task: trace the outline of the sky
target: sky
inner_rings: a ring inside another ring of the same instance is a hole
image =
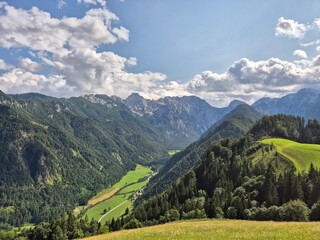
[[[241,100],[250,104],[262,97],[280,97],[303,88],[320,88],[320,0],[270,0],[266,1],[248,0],[231,0],[227,1],[215,0],[42,0],[12,0],[0,1],[0,90],[9,93],[37,92],[58,97],[77,96],[88,93],[115,95],[125,98],[133,92],[137,92],[147,98],[156,99],[168,96],[196,95],[219,107],[225,106],[235,99]]]

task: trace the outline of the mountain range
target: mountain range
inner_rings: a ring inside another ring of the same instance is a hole
[[[64,98],[56,98],[35,93],[8,95],[0,91],[0,213],[0,222],[18,226],[25,222],[36,223],[49,220],[72,210],[77,204],[84,203],[101,189],[116,182],[137,164],[152,166],[161,159],[169,159],[167,149],[179,149],[183,150],[168,160],[151,181],[146,191],[146,197],[162,192],[183,175],[195,166],[211,146],[212,142],[227,138],[239,138],[245,135],[264,114],[271,115],[280,113],[300,116],[306,119],[312,118],[320,119],[320,112],[318,108],[320,101],[320,91],[304,89],[296,93],[275,99],[262,98],[250,106],[239,101],[232,101],[228,107],[222,108],[213,107],[205,101],[195,96],[175,97],[168,97],[157,100],[148,100],[135,93],[123,100],[115,96],[88,94],[80,97]]]
[[[279,114],[284,114],[298,116],[303,117],[307,120],[308,119],[316,119],[320,120],[320,111],[319,107],[320,101],[320,91],[312,89],[302,89],[296,93],[292,93],[285,96],[281,98],[263,98],[255,102],[252,107],[261,113],[270,115]]]
[[[228,107],[222,108],[217,108],[210,105],[206,101],[195,96],[173,97],[167,97],[156,100],[145,99],[137,93],[133,93],[123,101],[129,109],[134,113],[140,116],[157,129],[164,134],[167,144],[167,148],[172,149],[182,149],[198,139],[207,129],[222,118],[226,114],[233,110],[237,105],[244,103],[240,101],[234,101],[230,103]]]

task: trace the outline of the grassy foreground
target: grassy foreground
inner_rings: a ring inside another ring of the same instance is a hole
[[[125,230],[117,232],[86,238],[86,240],[126,240],[124,239],[136,240],[140,239],[147,240],[170,240],[168,239],[183,240],[187,239],[202,240],[212,239],[219,240],[249,240],[253,239],[258,240],[307,240],[318,240],[320,235],[320,224],[312,222],[303,223],[291,222],[260,222],[252,221],[230,220],[201,220],[196,221],[187,221],[171,223],[138,229],[130,230]]]
[[[132,198],[138,190],[146,186],[149,180],[147,177],[151,175],[152,171],[150,168],[138,165],[134,171],[130,171],[118,182],[110,188],[104,190],[98,194],[93,198],[89,201],[89,205],[94,205],[90,207],[88,205],[86,212],[83,216],[83,219],[86,215],[89,219],[93,218],[103,224],[107,221],[113,218],[117,218],[124,214],[127,207],[131,210],[133,202]],[[103,211],[107,210],[107,212]]]
[[[278,152],[288,159],[293,162],[298,171],[308,170],[309,167],[312,162],[315,166],[319,168],[320,166],[320,145],[316,144],[303,144],[292,141],[291,140],[275,138],[269,138],[271,139],[266,139],[261,141],[262,143],[267,144],[273,144],[276,148]]]

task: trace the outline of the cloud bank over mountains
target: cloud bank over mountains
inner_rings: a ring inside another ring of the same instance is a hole
[[[99,51],[99,46],[130,41],[128,29],[118,24],[120,20],[114,13],[107,9],[106,1],[100,0],[76,0],[80,4],[85,4],[95,7],[88,10],[82,18],[69,17],[55,18],[49,13],[34,7],[30,9],[21,9],[11,6],[5,2],[0,2],[0,47],[7,49],[22,49],[28,52],[29,56],[20,56],[15,66],[6,62],[5,59],[0,59],[0,89],[8,93],[37,92],[57,96],[73,96],[88,93],[100,93],[125,97],[134,92],[138,92],[146,98],[157,98],[167,96],[197,95],[217,106],[227,105],[232,99],[240,99],[251,103],[259,98],[264,96],[277,97],[304,87],[318,87],[320,83],[320,55],[309,59],[307,51],[310,47],[320,51],[320,19],[315,19],[311,24],[302,24],[290,19],[279,18],[278,23],[275,27],[275,36],[280,37],[285,37],[298,42],[299,48],[292,53],[298,59],[293,62],[285,61],[274,57],[264,61],[254,61],[244,58],[235,62],[223,73],[217,73],[213,71],[205,71],[196,75],[187,82],[170,81],[164,73],[154,72],[149,71],[140,73],[130,72],[130,68],[138,64],[138,60],[134,57],[127,58],[110,51]]]

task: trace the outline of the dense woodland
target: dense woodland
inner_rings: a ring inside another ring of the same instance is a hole
[[[35,227],[27,228],[9,232],[0,231],[0,240],[24,240],[28,239],[33,240],[45,240],[43,239],[51,240],[55,240],[76,239],[94,235],[105,232],[109,231],[108,226],[99,224],[98,222],[93,219],[89,221],[87,218],[78,220],[72,213],[68,215],[64,214],[63,217],[58,218],[49,222],[44,222],[40,224]]]
[[[281,115],[263,117],[250,131],[247,135],[239,140],[226,139],[213,143],[196,167],[183,176],[167,191],[152,198],[138,206],[131,216],[118,222],[125,224],[131,221],[141,222],[144,226],[182,219],[201,218],[220,218],[281,221],[297,221],[320,220],[320,170],[316,169],[311,165],[308,172],[298,173],[294,167],[287,169],[277,169],[277,163],[282,158],[275,153],[274,160],[267,165],[263,161],[255,164],[248,160],[248,156],[262,148],[266,151],[272,151],[273,145],[263,145],[255,140],[264,136],[281,137],[308,143],[319,143],[320,124],[312,119],[305,126],[303,118]],[[111,230],[116,228],[111,224]],[[119,223],[114,225],[119,226]]]
[[[156,176],[150,180],[149,186],[144,196],[146,198],[162,192],[170,187],[173,182],[193,168],[195,165],[201,158],[203,154],[210,146],[212,142],[226,138],[239,138],[245,135],[249,130],[249,129],[263,116],[247,104],[240,104],[222,119],[211,127],[207,131],[200,139],[189,146],[184,150],[176,154],[170,159],[166,163]]]
[[[76,205],[85,203],[98,191],[117,182],[127,171],[134,169],[137,162],[148,166],[152,161],[164,157],[167,153],[161,146],[161,137],[152,127],[132,115],[129,109],[119,100],[110,98],[106,96],[100,96],[94,101],[100,101],[101,105],[85,98],[57,99],[37,94],[31,94],[19,95],[10,97],[0,92],[0,213],[0,228],[9,229],[13,226],[19,227],[26,223],[33,223],[37,224],[44,221],[49,221],[61,216],[65,213],[71,213]],[[154,139],[159,139],[157,146]]]
[[[128,135],[121,132],[127,127],[119,125],[119,116],[115,116],[116,126],[111,129],[118,129],[116,141],[113,136],[106,135],[110,121],[103,120],[105,116],[99,106],[82,99],[74,99],[65,105],[65,113],[56,116],[58,124],[52,124],[52,117],[41,123],[39,109],[49,115],[50,105],[54,110],[57,103],[44,100],[35,104],[45,105],[41,108],[33,106],[34,102],[28,102],[29,106],[17,106],[16,100],[10,99],[6,104],[0,105],[0,128],[1,132],[0,157],[2,166],[0,174],[0,229],[9,230],[26,222],[37,223],[36,227],[15,232],[0,232],[0,239],[72,239],[109,231],[147,226],[182,219],[205,218],[219,218],[284,221],[310,221],[320,220],[320,170],[311,165],[307,172],[297,172],[293,165],[288,168],[281,168],[279,163],[285,159],[275,152],[274,157],[271,161],[260,161],[254,164],[250,159],[252,155],[266,152],[273,152],[273,145],[264,145],[258,141],[265,137],[279,137],[305,143],[320,143],[320,124],[315,120],[306,121],[302,118],[284,115],[266,116],[254,124],[260,117],[247,106],[249,119],[235,114],[218,125],[200,140],[201,145],[191,145],[185,156],[197,160],[190,169],[180,169],[180,178],[163,192],[143,202],[139,202],[132,213],[119,219],[115,219],[103,226],[94,220],[84,219],[80,220],[70,214],[77,204],[86,202],[96,191],[118,179],[126,171],[134,167],[135,163],[128,158],[123,167],[118,164],[132,153],[132,157],[139,159],[140,163],[148,164],[150,160],[143,160],[147,155],[155,159],[161,155],[161,151],[150,155],[155,147],[151,143],[158,135],[138,121],[135,127],[145,129],[149,134],[138,135],[134,132]],[[213,136],[231,133],[238,137],[251,127],[250,131],[238,140],[229,138],[218,141]],[[125,110],[121,117],[133,119]],[[140,152],[135,146],[149,150]],[[121,146],[126,146],[126,150],[122,152]],[[83,101],[89,106],[85,110]],[[72,113],[66,108],[76,109]],[[170,170],[170,162],[166,167]],[[171,159],[177,158],[178,154]]]

